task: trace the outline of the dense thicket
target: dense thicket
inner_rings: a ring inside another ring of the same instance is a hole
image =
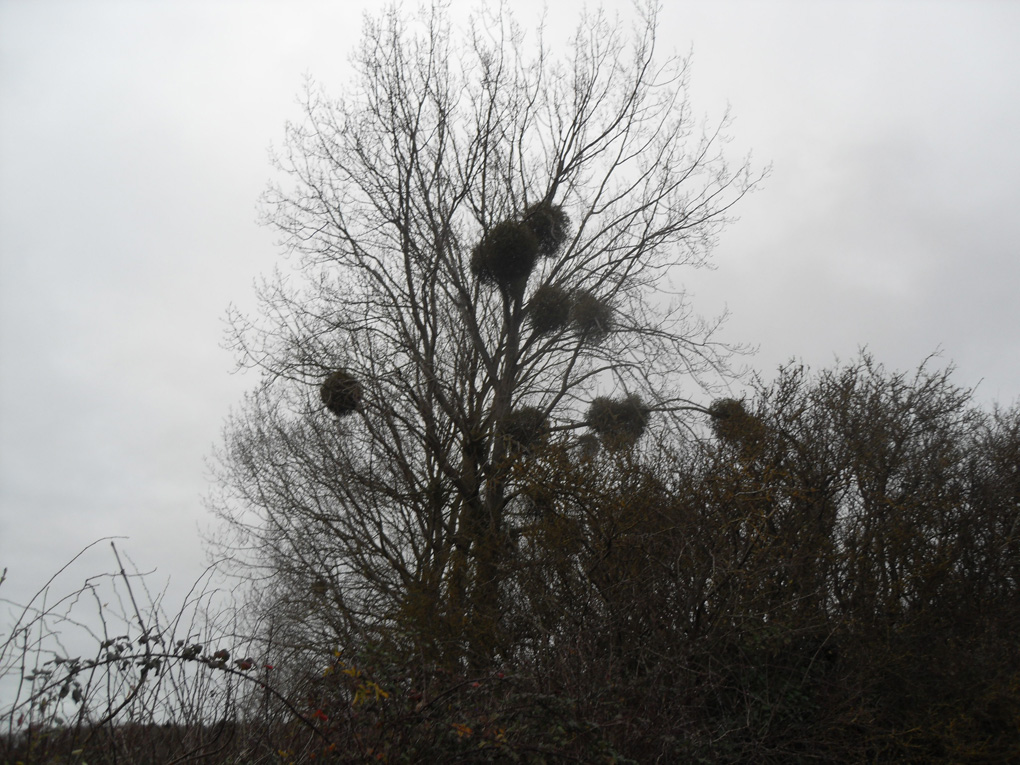
[[[439,666],[394,660],[384,641],[356,660],[393,696],[368,705],[373,751],[478,761],[496,759],[673,762],[844,762],[984,763],[1017,761],[1020,751],[1020,408],[983,412],[942,372],[923,367],[911,375],[890,372],[867,357],[815,375],[792,365],[743,401],[723,402],[705,412],[714,437],[643,450],[581,450],[555,441],[534,452],[520,477],[530,514],[516,541],[503,616],[501,664],[481,674],[450,673]],[[352,690],[315,679],[322,704],[346,710]]]
[[[579,463],[553,455],[547,475],[537,474],[543,503],[533,556],[524,565],[534,576],[522,590],[520,622],[546,641],[530,642],[520,661],[576,698],[621,752],[641,761],[703,759],[715,762],[1008,762],[1020,756],[1020,492],[1020,409],[983,413],[942,373],[923,368],[912,376],[888,373],[867,358],[812,376],[800,367],[785,368],[773,384],[760,386],[750,400],[710,408],[715,439],[639,459],[603,453]]]
[[[410,762],[1005,763],[1020,760],[1020,407],[984,412],[941,371],[924,368],[910,375],[888,372],[868,357],[816,374],[791,366],[741,400],[722,400],[704,411],[704,438],[625,449],[585,448],[548,432],[534,412],[522,412],[507,435],[521,456],[514,479],[520,487],[521,525],[504,570],[498,661],[481,671],[406,653],[406,634],[381,631],[326,649],[315,640],[331,622],[330,584],[314,582],[304,598],[282,599],[267,588],[267,602],[283,611],[274,619],[251,603],[268,629],[193,637],[193,626],[134,609],[99,647],[94,658],[45,657],[30,629],[0,644],[0,669],[17,666],[19,644],[33,669],[22,701],[4,710],[0,754],[8,761],[56,762],[73,755],[91,762],[131,763],[194,757],[216,762]],[[425,645],[435,621],[403,621]]]

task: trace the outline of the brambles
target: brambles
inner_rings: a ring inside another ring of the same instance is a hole
[[[324,405],[338,417],[343,417],[357,410],[361,404],[363,393],[362,385],[350,374],[344,370],[338,370],[329,375],[320,387],[320,397]]]
[[[636,394],[631,394],[622,399],[613,399],[606,397],[599,397],[593,400],[587,414],[586,423],[599,437],[604,445],[613,449],[633,446],[640,438],[644,432],[649,420],[650,410]]]

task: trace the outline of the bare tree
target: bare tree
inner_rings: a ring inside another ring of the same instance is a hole
[[[291,125],[278,165],[292,184],[268,192],[268,218],[297,260],[302,286],[282,276],[264,286],[262,319],[234,316],[234,340],[244,364],[263,370],[263,382],[228,425],[221,463],[225,491],[218,504],[249,564],[264,566],[289,601],[335,639],[395,640],[438,661],[483,665],[504,651],[501,622],[519,530],[532,503],[520,490],[528,462],[546,450],[634,449],[642,437],[674,431],[700,385],[724,370],[729,349],[713,338],[718,324],[697,318],[672,280],[677,266],[702,266],[732,205],[756,184],[746,164],[731,170],[720,155],[725,121],[710,130],[695,118],[687,98],[688,60],[656,57],[656,8],[639,7],[631,35],[601,13],[584,16],[565,47],[548,46],[541,31],[528,39],[505,10],[482,10],[459,35],[441,5],[409,19],[394,9],[367,25],[354,61],[357,76],[339,100],[309,88],[303,124]]]

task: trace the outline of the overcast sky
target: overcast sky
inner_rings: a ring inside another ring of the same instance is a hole
[[[306,74],[338,93],[350,75],[346,59],[359,34],[365,2],[0,0],[0,564],[10,575],[0,596],[20,597],[93,538],[117,534],[137,564],[183,586],[202,572],[204,556],[198,529],[212,525],[201,504],[210,487],[205,466],[226,414],[255,380],[231,374],[234,359],[220,346],[227,304],[252,307],[252,283],[278,260],[273,233],[256,225],[258,198],[271,175],[267,149],[282,138],[284,120],[300,118],[296,101]],[[982,404],[1015,402],[1020,392],[1020,2],[999,2],[740,2],[667,2],[660,29],[661,45],[693,54],[693,108],[715,120],[731,107],[734,161],[747,152],[774,169],[761,191],[745,199],[714,253],[717,270],[683,276],[704,314],[732,311],[725,338],[759,346],[749,363],[768,377],[778,364],[795,357],[822,368],[866,345],[889,367],[909,370],[936,349],[958,366],[957,382],[977,388]],[[549,22],[554,31],[572,23],[582,3],[561,0]],[[540,3],[512,2],[526,25],[539,17]],[[456,14],[469,3],[451,0]]]

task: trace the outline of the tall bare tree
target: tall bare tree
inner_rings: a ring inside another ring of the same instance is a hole
[[[337,100],[310,88],[302,124],[290,125],[278,166],[291,183],[268,194],[268,217],[297,261],[301,284],[283,275],[264,286],[261,319],[234,316],[234,341],[244,363],[263,371],[262,383],[228,425],[221,465],[226,489],[217,508],[235,530],[249,562],[265,566],[298,610],[333,636],[397,640],[440,661],[482,665],[504,651],[504,602],[513,595],[512,564],[533,498],[524,495],[528,462],[545,453],[605,449],[618,453],[674,430],[699,385],[724,370],[729,349],[714,340],[717,323],[696,318],[674,281],[677,266],[702,266],[730,209],[756,182],[746,163],[731,169],[720,156],[725,121],[708,128],[694,116],[687,97],[688,61],[656,56],[656,8],[638,7],[631,34],[620,20],[586,14],[563,47],[524,34],[505,10],[482,9],[460,34],[441,5],[409,18],[394,9],[368,22],[354,61],[356,76]]]

